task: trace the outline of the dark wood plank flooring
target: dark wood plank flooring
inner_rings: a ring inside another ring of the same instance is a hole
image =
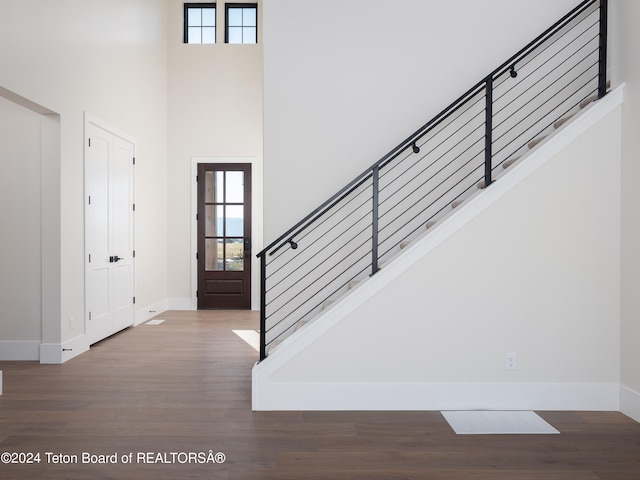
[[[255,312],[213,312],[165,312],[158,317],[167,320],[159,326],[142,325],[125,331],[102,342],[63,365],[41,365],[34,362],[0,362],[4,377],[4,393],[0,398],[0,452],[40,453],[41,463],[26,465],[0,463],[0,479],[128,479],[351,480],[416,479],[451,480],[640,480],[640,425],[617,412],[540,412],[541,416],[561,431],[560,435],[532,435],[456,436],[439,412],[254,412],[250,410],[251,367],[257,359],[257,352],[234,334],[233,329],[257,329],[258,318]],[[226,454],[225,463],[181,463],[189,452],[208,454],[209,450]],[[103,456],[117,454],[118,464],[82,463],[82,452]],[[78,455],[78,463],[52,464],[53,454]],[[141,463],[139,455],[149,452],[157,463]],[[132,464],[124,464],[121,457],[132,453]],[[157,460],[172,460],[171,452],[180,453],[171,464]],[[47,462],[46,451],[52,454]]]

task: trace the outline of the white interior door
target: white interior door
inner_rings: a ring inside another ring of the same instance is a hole
[[[134,284],[134,165],[135,147],[133,143],[91,122],[87,122],[86,131],[85,170],[85,202],[86,296],[86,333],[90,345],[134,324],[134,305],[135,301]]]

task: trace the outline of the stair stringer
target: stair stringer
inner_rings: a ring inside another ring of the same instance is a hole
[[[367,302],[378,295],[422,259],[436,250],[449,239],[497,202],[621,105],[623,97],[622,85],[580,114],[560,130],[549,137],[489,188],[465,202],[453,214],[439,222],[437,227],[414,242],[375,275],[358,285],[354,290],[327,309],[316,319],[290,336],[262,362],[256,364],[253,369],[253,410],[432,410],[455,409],[528,409],[617,410],[619,402],[619,386],[615,381],[521,382],[512,380],[477,383],[472,381],[448,383],[444,381],[427,382],[403,381],[382,383],[368,382],[366,378],[356,382],[322,380],[290,382],[279,377],[279,372],[296,361],[298,357]],[[380,355],[387,356],[393,353],[393,346],[382,345]],[[456,339],[442,339],[454,345]],[[367,336],[365,332],[360,342],[367,342]],[[327,358],[332,355],[332,351],[326,351]]]

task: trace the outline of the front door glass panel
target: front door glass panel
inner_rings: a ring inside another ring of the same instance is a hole
[[[206,257],[205,268],[209,271],[244,271],[244,209],[244,171],[218,171],[214,170],[205,172],[205,253]]]

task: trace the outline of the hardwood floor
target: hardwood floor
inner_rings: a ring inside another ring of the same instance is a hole
[[[40,464],[0,464],[0,479],[134,479],[347,480],[419,479],[450,480],[640,480],[640,425],[617,412],[540,412],[541,416],[562,432],[558,435],[510,435],[476,436],[455,435],[439,412],[251,412],[250,407],[251,369],[258,353],[231,331],[235,329],[257,329],[256,312],[211,312],[166,312],[158,316],[166,321],[158,326],[143,325],[125,331],[98,344],[64,365],[41,365],[34,362],[0,362],[4,377],[4,393],[0,398],[0,452],[40,453]],[[225,463],[188,463],[188,452],[203,453],[206,461],[209,451],[225,453]],[[93,460],[107,460],[116,453],[116,464],[82,463],[82,453],[104,456]],[[78,463],[52,463],[66,458],[53,456],[62,453]]]

